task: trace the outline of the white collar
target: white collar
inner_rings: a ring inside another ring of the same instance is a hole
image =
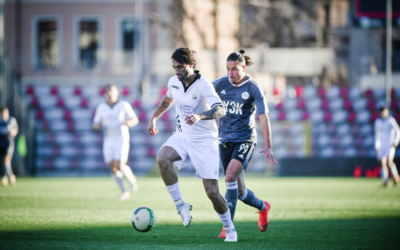
[[[228,74],[228,76],[229,82],[233,85],[231,86],[238,87],[242,86],[252,79],[253,78],[249,75],[246,75],[247,78],[248,76],[248,79],[241,83],[242,84],[236,85],[232,83],[230,78]]]

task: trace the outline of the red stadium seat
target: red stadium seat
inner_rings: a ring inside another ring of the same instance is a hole
[[[326,92],[325,88],[321,87],[320,87],[317,92],[317,95],[322,98],[325,98],[326,94]]]
[[[72,117],[71,112],[70,110],[65,110],[64,113],[64,119],[67,120],[71,120]]]
[[[103,96],[105,93],[105,89],[104,88],[100,88],[99,93],[99,95]]]
[[[332,118],[332,113],[328,111],[328,112],[325,113],[324,117],[324,121],[327,122],[331,122]]]
[[[283,102],[279,102],[281,103],[276,104],[275,108],[280,110],[283,109],[283,105],[284,107]]]
[[[367,89],[364,94],[366,98],[370,99],[371,98],[373,97],[373,93],[372,89]]]
[[[347,98],[349,94],[349,88],[347,87],[341,87],[340,92],[340,97],[345,98]]]
[[[59,107],[65,107],[65,104],[63,99],[59,98],[57,101],[56,105]]]
[[[82,99],[80,106],[84,108],[88,108],[89,106],[89,101],[86,99]]]
[[[343,109],[348,110],[350,110],[352,108],[352,104],[351,100],[347,99],[346,98],[343,102]]]
[[[399,124],[400,122],[400,112],[397,112],[394,116],[394,117]]]
[[[50,90],[50,94],[53,95],[58,95],[59,91],[57,86],[52,86]]]
[[[325,110],[329,108],[330,104],[329,100],[327,99],[323,99],[321,103],[321,108]]]
[[[397,111],[399,110],[399,104],[398,100],[393,100],[391,101],[390,110]]]
[[[371,111],[375,110],[376,106],[376,101],[372,99],[368,101],[367,105],[367,109]]]
[[[380,114],[377,112],[375,112],[371,114],[370,118],[370,122],[374,122],[376,119],[380,117]]]
[[[130,93],[130,89],[128,87],[124,87],[121,94],[124,96],[128,96]]]
[[[165,96],[167,94],[168,90],[168,88],[166,87],[162,87],[161,92],[161,96]]]
[[[139,115],[139,120],[141,121],[145,121],[146,117],[146,112],[145,111],[141,111]]]
[[[175,129],[175,125],[174,127],[172,123],[168,121],[166,124],[166,128],[167,132],[170,132],[174,130]]]
[[[166,112],[162,115],[161,119],[162,117],[162,120],[166,121],[169,120],[169,114],[170,113]]]
[[[138,110],[141,106],[141,102],[140,99],[138,99],[133,102],[133,106],[134,108],[138,108]]]
[[[44,114],[43,110],[38,109],[36,112],[36,116],[35,114],[36,119],[43,120],[44,118]]]
[[[74,131],[75,129],[74,123],[71,121],[69,121],[67,125],[67,130],[70,131]]]
[[[81,95],[82,94],[82,90],[78,85],[74,90],[74,95]]]
[[[348,122],[353,123],[356,121],[356,116],[357,118],[356,113],[352,112],[351,111],[348,115],[347,120]]]
[[[278,89],[276,88],[274,88],[273,91],[273,95],[279,95],[280,94]]]
[[[34,108],[39,108],[40,106],[38,99],[34,98],[31,100],[30,106]]]
[[[281,111],[278,116],[278,120],[282,120],[281,121],[286,119],[286,117],[285,112]]]
[[[296,86],[295,89],[296,93],[296,97],[298,98],[302,98],[303,97],[303,93],[304,89],[303,86]]]
[[[304,112],[302,118],[302,120],[308,120],[309,118],[310,117],[308,112]]]
[[[297,104],[297,108],[303,110],[305,109],[305,103],[304,99],[299,99],[298,103]]]
[[[155,155],[155,149],[153,147],[149,147],[148,150],[148,154],[147,152],[148,157],[154,157]]]
[[[34,88],[34,86],[32,85],[28,85],[26,88],[26,94],[31,95],[33,95],[35,93]]]

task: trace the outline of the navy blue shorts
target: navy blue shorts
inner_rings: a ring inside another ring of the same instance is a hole
[[[250,161],[257,143],[249,142],[229,142],[220,144],[219,143],[220,157],[224,170],[225,175],[231,159],[235,159],[239,161],[243,164],[244,168],[244,169],[247,173],[247,169],[249,161]]]

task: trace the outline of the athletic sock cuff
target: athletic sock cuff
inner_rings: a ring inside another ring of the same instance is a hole
[[[226,187],[227,190],[238,189],[238,183],[237,181],[235,182],[227,182],[225,183]]]
[[[243,195],[240,197],[239,196],[239,200],[243,201],[247,196],[248,192],[247,188],[246,188]]]
[[[166,186],[166,187],[168,191],[173,191],[178,188],[179,190],[179,186],[178,182],[172,185]]]

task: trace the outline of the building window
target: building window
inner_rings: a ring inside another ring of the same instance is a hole
[[[121,33],[120,32],[121,40],[121,45],[123,57],[123,62],[122,62],[124,66],[129,66],[133,64],[133,60],[134,52],[137,46],[136,42],[137,40],[138,33],[136,29],[136,22],[134,18],[123,18],[120,23],[120,27]]]
[[[34,47],[33,52],[34,64],[34,68],[39,69],[45,70],[52,69],[56,69],[60,66],[61,40],[60,23],[60,19],[56,17],[35,17],[33,24],[34,33]]]
[[[95,67],[98,62],[99,40],[99,21],[94,19],[82,19],[78,21],[78,67],[81,69],[91,69]]]

